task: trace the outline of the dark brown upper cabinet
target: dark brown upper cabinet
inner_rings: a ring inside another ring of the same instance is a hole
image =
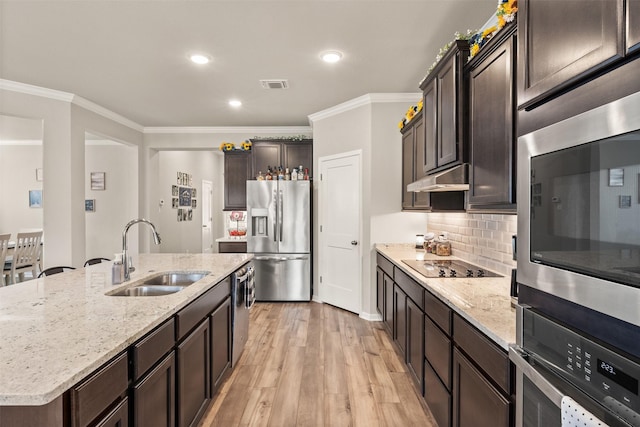
[[[469,77],[469,134],[470,156],[470,184],[468,210],[488,210],[515,213],[516,209],[515,200],[515,159],[516,136],[515,126],[517,114],[515,105],[516,39],[516,24],[511,24],[498,32],[467,65]]]
[[[469,55],[469,46],[467,41],[456,40],[435,67],[423,81],[419,87],[423,90],[425,118],[425,153],[424,172],[433,173],[466,161],[466,140],[467,92],[468,82],[466,77],[462,71]]]
[[[424,163],[425,145],[424,141],[425,137],[424,118],[421,110],[402,130],[402,155],[403,159],[402,168],[402,210],[417,210],[429,208],[429,194],[422,192],[415,193],[407,191],[407,185],[425,176],[423,168]]]
[[[301,165],[309,170],[309,176],[312,177],[313,168],[313,155],[312,140],[308,139],[299,141],[284,141],[258,140],[254,139],[252,142],[252,168],[251,179],[255,179],[259,172],[265,174],[269,166],[272,168],[281,166],[290,169],[297,168]]]
[[[250,179],[251,159],[250,151],[235,150],[224,153],[224,210],[246,210],[246,181]]]
[[[520,0],[518,4],[518,74],[519,78],[518,99],[519,108],[533,108],[549,97],[556,95],[601,70],[612,62],[624,56],[626,50],[624,41],[625,27],[623,0],[567,0],[559,1],[537,0]],[[631,0],[628,9],[630,19],[633,23],[638,20],[637,0]],[[631,32],[628,47],[637,42],[638,31],[637,26]],[[632,41],[635,36],[636,42]]]
[[[626,14],[627,20],[626,31],[626,46],[628,54],[640,50],[640,0],[627,0],[626,5]]]

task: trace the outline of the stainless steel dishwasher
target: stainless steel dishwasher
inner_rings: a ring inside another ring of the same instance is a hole
[[[232,332],[233,336],[232,355],[232,366],[235,366],[243,351],[248,338],[249,328],[249,320],[250,310],[255,301],[255,270],[251,262],[236,271],[232,276],[232,291],[231,289],[233,311],[232,312]]]

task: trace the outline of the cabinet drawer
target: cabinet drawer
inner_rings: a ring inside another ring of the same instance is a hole
[[[377,264],[386,274],[392,278],[393,278],[394,270],[393,271],[394,266],[393,263],[386,258],[382,255],[378,253],[377,256]]]
[[[219,253],[247,253],[247,241],[241,242],[218,242]]]
[[[176,340],[178,341],[197,325],[223,301],[230,293],[231,285],[229,276],[217,284],[203,295],[184,308],[176,314]]]
[[[424,371],[425,381],[425,390],[424,397],[433,416],[439,427],[447,427],[451,426],[452,397],[451,394],[441,382],[429,363],[425,361],[425,367]]]
[[[424,288],[413,279],[401,270],[396,267],[394,272],[394,276],[396,284],[404,291],[406,295],[410,297],[423,312],[424,310]]]
[[[70,391],[72,422],[73,427],[86,426],[113,404],[119,397],[124,394],[128,386],[128,361],[127,354],[123,353],[98,370],[81,383],[73,387]]]
[[[451,334],[451,323],[452,311],[446,304],[429,292],[425,292],[425,312],[449,337]]]
[[[427,317],[425,317],[425,356],[429,363],[447,388],[451,390],[451,367],[452,347],[451,340]]]
[[[510,394],[510,389],[509,373],[510,371],[508,354],[493,343],[489,339],[459,316],[456,314],[453,321],[454,341],[460,349],[462,349],[488,377],[494,381],[505,393]]]
[[[171,318],[132,346],[133,372],[134,380],[138,379],[166,354],[174,346],[175,340],[175,320]]]

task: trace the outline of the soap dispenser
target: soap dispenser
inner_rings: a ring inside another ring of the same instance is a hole
[[[112,267],[112,284],[115,285],[122,283],[124,280],[124,266],[122,260],[122,253],[116,253]]]

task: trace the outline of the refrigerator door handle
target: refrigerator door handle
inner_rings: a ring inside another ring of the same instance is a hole
[[[273,242],[277,242],[278,237],[277,233],[278,229],[278,222],[279,218],[278,211],[277,194],[276,190],[274,190],[272,196],[273,202],[271,203],[275,203],[275,219],[273,223]]]
[[[279,190],[279,205],[280,209],[279,220],[279,239],[281,243],[283,239],[283,225],[284,221],[283,214],[283,207],[284,209],[283,202],[283,194],[282,190]]]

